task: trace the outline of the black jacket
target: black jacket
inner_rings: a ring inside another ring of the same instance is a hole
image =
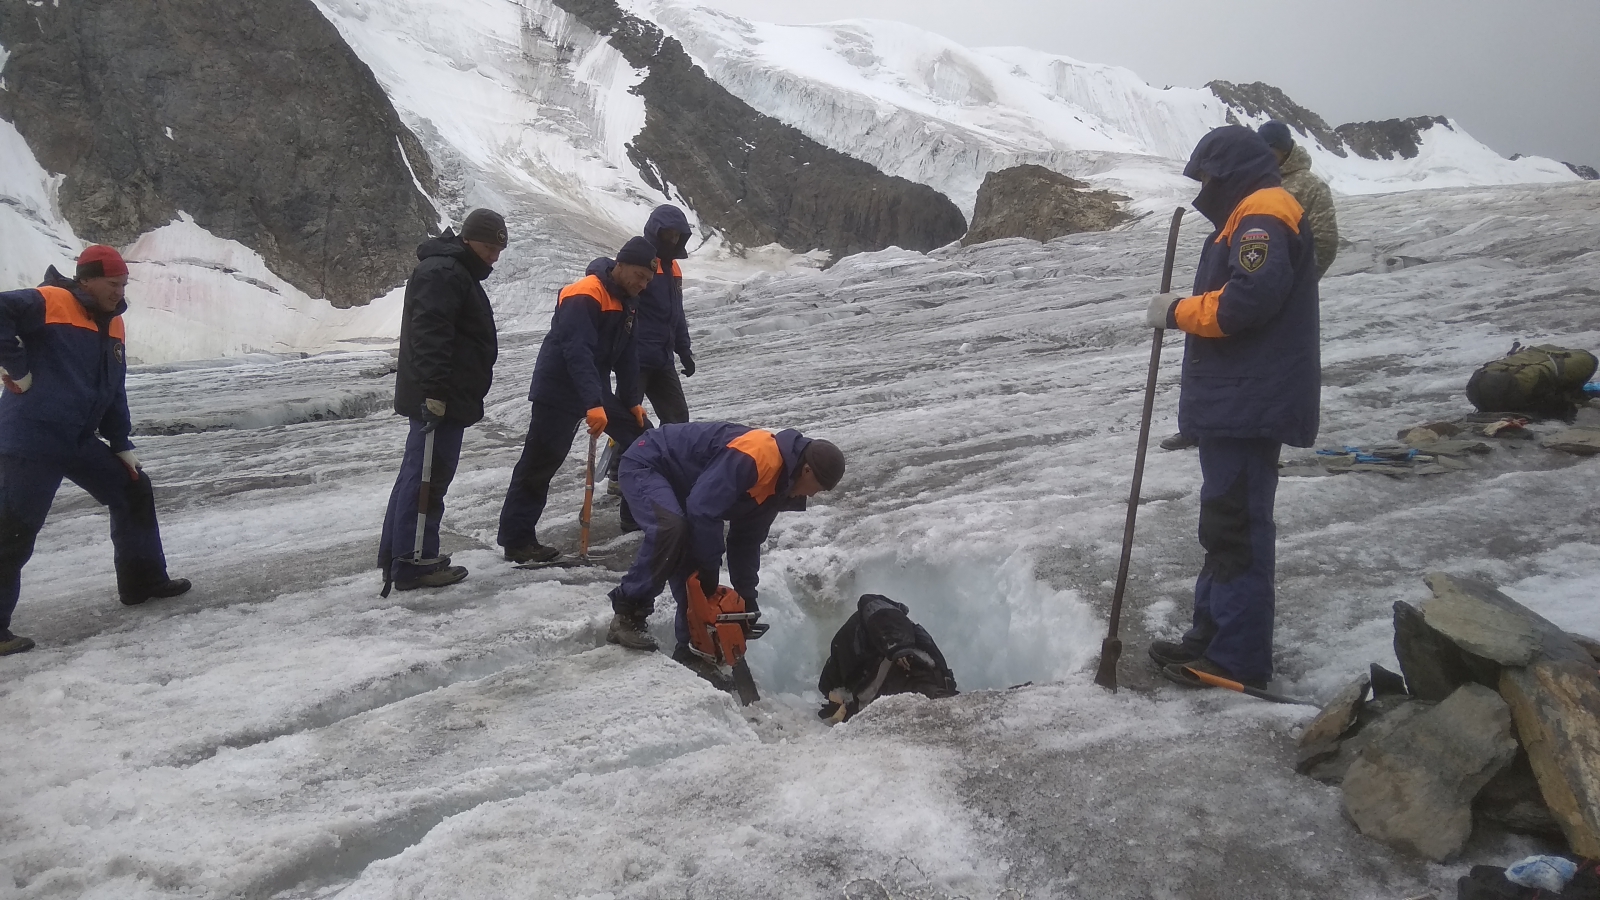
[[[492,307],[481,283],[493,269],[466,246],[459,237],[447,229],[443,234],[420,245],[416,253],[420,261],[408,283],[405,295],[394,409],[401,415],[418,418],[424,399],[438,399],[446,401],[446,421],[463,427],[480,421],[484,414],[483,400],[489,390],[498,353],[496,329]]]
[[[819,714],[825,718],[833,714],[842,699],[849,717],[879,696],[918,692],[930,698],[947,697],[958,693],[955,677],[928,631],[908,618],[908,607],[881,595],[865,594],[859,598],[857,612],[838,630],[831,642],[831,653],[819,678],[818,690],[830,701]],[[893,664],[904,657],[910,660],[908,669]]]

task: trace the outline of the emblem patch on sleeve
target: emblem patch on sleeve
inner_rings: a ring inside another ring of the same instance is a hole
[[[1270,234],[1262,229],[1254,228],[1246,231],[1239,237],[1239,264],[1246,272],[1253,273],[1259,270],[1265,263],[1268,257]]]

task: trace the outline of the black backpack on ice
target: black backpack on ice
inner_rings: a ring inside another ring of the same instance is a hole
[[[1583,385],[1596,373],[1597,357],[1588,351],[1543,345],[1526,348],[1516,342],[1506,356],[1485,364],[1473,373],[1467,385],[1467,397],[1478,410],[1485,412],[1523,413],[1568,418],[1583,399]]]

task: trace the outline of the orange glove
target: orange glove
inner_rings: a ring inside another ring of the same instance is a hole
[[[597,437],[605,431],[608,420],[603,407],[597,407],[587,410],[586,419],[590,435]]]
[[[646,411],[642,405],[636,405],[631,410],[640,428],[645,427],[646,417]]]

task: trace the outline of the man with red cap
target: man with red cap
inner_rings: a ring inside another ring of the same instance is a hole
[[[79,256],[75,278],[67,279],[51,266],[41,287],[0,293],[0,482],[0,656],[31,650],[35,643],[8,630],[20,589],[20,572],[30,556],[62,479],[68,478],[109,509],[119,595],[125,605],[186,593],[191,582],[168,577],[155,511],[152,485],[135,455],[125,385],[126,357],[123,321],[128,268],[116,249],[94,244]]]

